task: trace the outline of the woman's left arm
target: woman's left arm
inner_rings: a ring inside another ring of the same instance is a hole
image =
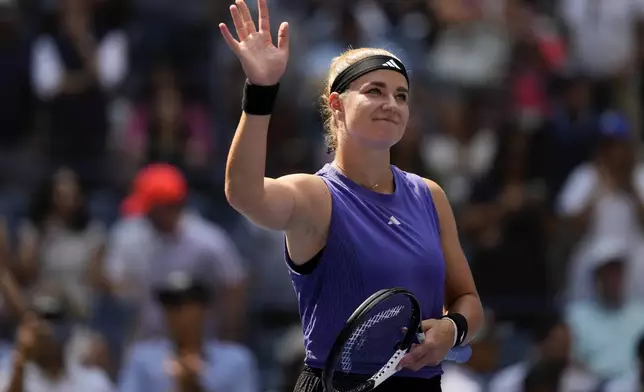
[[[441,240],[445,261],[446,271],[445,294],[445,306],[448,312],[461,314],[467,320],[468,332],[463,344],[469,343],[483,326],[484,322],[483,308],[479,297],[469,265],[461,246],[454,215],[451,206],[443,189],[433,181],[424,179],[430,189],[440,222]]]

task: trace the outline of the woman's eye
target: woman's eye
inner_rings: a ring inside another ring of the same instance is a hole
[[[380,90],[376,88],[373,88],[367,91],[368,94],[380,95],[381,93],[381,91]]]
[[[395,97],[399,100],[406,102],[408,100],[408,96],[405,94],[399,94]]]

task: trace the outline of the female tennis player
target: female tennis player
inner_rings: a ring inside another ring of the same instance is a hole
[[[286,258],[297,294],[305,339],[306,365],[296,388],[297,392],[322,391],[320,373],[335,338],[354,309],[371,294],[382,288],[402,287],[414,293],[421,304],[425,339],[403,358],[401,371],[378,387],[378,391],[440,391],[441,361],[452,347],[468,343],[483,324],[483,311],[467,261],[462,251],[452,210],[443,190],[433,181],[400,170],[390,163],[390,148],[403,137],[409,117],[408,99],[410,86],[405,65],[389,52],[381,49],[362,49],[352,50],[333,60],[323,98],[328,147],[335,150],[335,159],[315,174],[293,174],[274,179],[265,177],[267,133],[279,86],[289,55],[289,25],[281,23],[276,47],[271,36],[267,0],[258,0],[259,20],[258,29],[244,0],[238,0],[230,9],[238,40],[224,24],[219,25],[223,37],[239,59],[247,77],[242,104],[243,112],[228,155],[225,188],[228,201],[235,209],[260,226],[285,232]],[[362,374],[359,364],[352,364],[356,374]],[[445,317],[443,306],[449,311]]]

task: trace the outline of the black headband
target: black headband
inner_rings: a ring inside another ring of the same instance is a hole
[[[404,76],[409,84],[409,78],[405,67],[401,61],[393,57],[385,55],[374,55],[361,60],[351,65],[337,76],[333,82],[331,88],[331,93],[336,92],[341,93],[345,92],[353,81],[364,75],[373,71],[381,69],[390,70],[398,72]]]

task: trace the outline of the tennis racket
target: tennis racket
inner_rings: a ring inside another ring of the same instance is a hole
[[[342,392],[364,392],[371,391],[397,372],[396,367],[414,343],[421,343],[424,339],[424,334],[421,329],[422,318],[419,303],[412,293],[402,288],[383,289],[373,294],[360,305],[349,318],[337,338],[325,363],[322,375],[322,381],[326,392],[338,392],[338,380],[344,375],[352,373],[373,375],[360,385],[354,386],[349,390],[342,390]],[[463,363],[468,361],[471,355],[471,346],[455,347],[450,351],[445,360]]]

